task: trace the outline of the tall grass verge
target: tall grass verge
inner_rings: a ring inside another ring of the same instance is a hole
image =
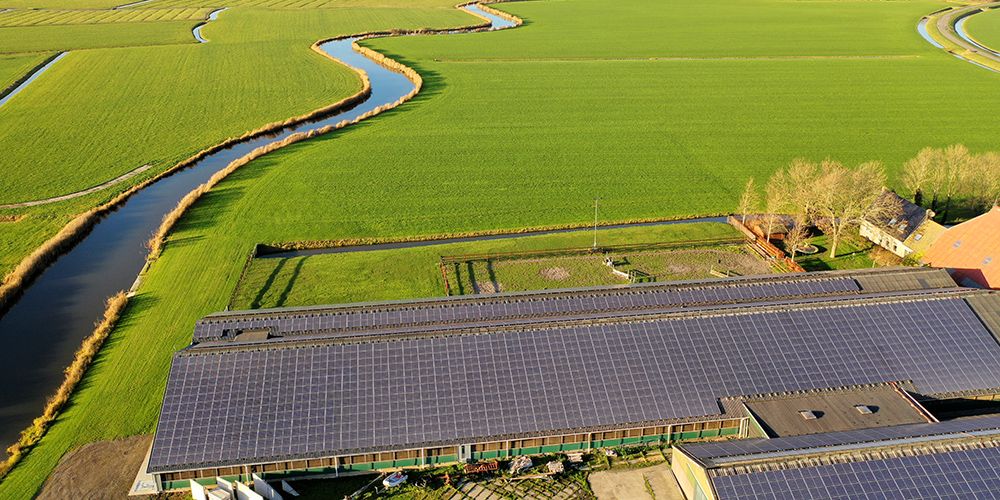
[[[84,340],[70,365],[64,371],[66,377],[53,396],[50,397],[41,416],[37,417],[30,426],[22,431],[18,441],[7,448],[8,458],[0,464],[0,480],[4,477],[20,460],[29,449],[36,445],[67,403],[74,389],[80,382],[116,323],[128,301],[125,292],[119,292],[108,299],[103,319],[96,324],[93,333]]]

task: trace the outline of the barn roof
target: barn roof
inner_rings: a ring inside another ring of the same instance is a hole
[[[721,414],[719,397],[910,379],[922,394],[937,395],[982,391],[1000,387],[1000,346],[964,298],[973,292],[958,290],[952,292],[880,294],[847,300],[782,301],[675,313],[548,319],[531,322],[502,321],[466,329],[428,329],[360,338],[329,334],[200,343],[178,353],[173,361],[148,469],[156,472],[382,451],[566,433],[588,429],[619,428]]]

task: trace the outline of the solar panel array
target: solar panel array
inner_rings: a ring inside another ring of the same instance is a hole
[[[488,333],[354,343],[324,342],[306,346],[268,346],[251,349],[192,349],[179,353],[173,361],[150,464],[152,471],[177,470],[195,464],[230,464],[401,448],[433,442],[464,443],[495,435],[514,435],[719,414],[718,397],[809,389],[910,379],[925,394],[1000,387],[1000,347],[963,300],[955,298],[739,314],[578,325],[544,329],[498,330]]]
[[[714,477],[713,482],[719,500],[738,499],[877,499],[881,500],[894,499],[916,500],[921,499],[1000,499],[1000,447],[974,449],[865,461]]]
[[[273,328],[277,335],[381,328],[427,324],[443,324],[531,317],[555,316],[608,311],[636,310],[669,307],[758,301],[763,299],[818,296],[852,293],[861,290],[852,278],[832,279],[753,282],[733,282],[715,285],[612,288],[604,288],[568,293],[542,293],[470,300],[466,299],[441,300],[430,304],[413,303],[330,309],[295,314],[279,313],[250,315],[246,317],[209,317],[198,322],[194,335],[195,343],[222,338],[227,330]]]
[[[1000,432],[1000,416],[988,416],[957,419],[936,423],[913,424],[885,427],[766,439],[751,439],[687,444],[681,445],[686,454],[699,460],[716,464],[724,462],[726,458],[741,457],[778,452],[800,450],[902,439],[991,430]]]

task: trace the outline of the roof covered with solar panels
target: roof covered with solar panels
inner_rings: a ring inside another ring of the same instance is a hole
[[[676,445],[676,451],[693,458],[707,470],[717,500],[735,499],[884,498],[927,499],[954,498],[996,498],[1000,489],[1000,416],[964,418],[950,421],[782,438]]]
[[[213,314],[196,323],[193,342],[231,341],[244,336],[287,336],[337,333],[345,336],[379,330],[527,319],[593,314],[626,313],[672,309],[689,309],[766,301],[835,297],[849,298],[871,293],[954,288],[956,284],[944,270],[912,268],[892,268],[799,274],[791,274],[661,283],[650,283],[625,287],[603,287],[511,293],[489,296],[466,296],[417,300],[247,311],[236,311]]]
[[[965,298],[986,293],[957,289],[933,294],[875,294],[862,300],[794,303],[762,308],[745,304],[681,315],[668,314],[508,324],[498,321],[488,327],[444,332],[432,328],[407,335],[345,339],[335,334],[290,340],[278,337],[230,344],[207,341],[175,355],[149,464],[151,473],[299,459],[650,425],[721,414],[719,397],[906,380],[925,396],[1000,389],[1000,346]]]

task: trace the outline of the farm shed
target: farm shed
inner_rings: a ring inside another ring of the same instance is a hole
[[[1000,416],[980,416],[937,422],[911,424],[792,437],[755,439],[699,444],[679,444],[673,448],[672,469],[687,499],[724,500],[734,499],[881,498],[932,499],[949,498],[995,498],[1000,485]]]
[[[999,302],[1000,296],[958,288],[939,270],[893,269],[883,271],[841,272],[541,292],[473,298],[457,298],[211,315],[197,324],[194,344],[174,356],[148,469],[163,490],[184,487],[189,479],[212,481],[214,477],[247,477],[254,472],[266,478],[426,465],[623,445],[750,435],[749,416],[742,406],[723,399],[734,396],[902,381],[919,397],[991,397],[1000,392],[1000,346],[967,299]],[[887,283],[897,283],[903,291],[885,291]]]

